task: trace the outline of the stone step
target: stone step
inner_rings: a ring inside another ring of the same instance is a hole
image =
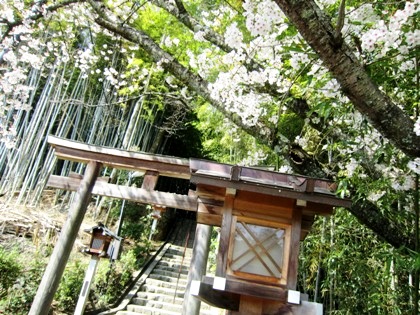
[[[140,305],[140,307],[145,306],[157,309],[162,309],[180,314],[182,313],[182,304],[177,304],[170,301],[169,302],[156,300],[151,300],[136,298],[136,300],[135,304],[131,304],[127,306],[127,310],[130,311],[138,311],[136,310]]]
[[[179,245],[174,243],[171,243],[170,248],[173,249],[182,250],[182,252],[185,248],[185,243]],[[191,248],[187,246],[187,250],[192,250],[192,246]]]
[[[142,314],[147,315],[151,314],[162,315],[173,315],[182,313],[182,307],[189,269],[192,256],[192,249],[195,233],[195,221],[184,221],[178,226],[171,243],[161,259],[155,266],[139,290],[124,311],[117,312],[117,315],[137,315]],[[200,315],[220,315],[224,313],[215,308],[211,308],[208,304],[202,303]],[[186,247],[187,238],[188,242]]]
[[[177,312],[167,311],[162,309],[158,309],[146,306],[137,306],[135,310],[120,311],[115,314],[118,315],[140,315],[138,314],[147,315],[178,315],[181,313]]]
[[[156,265],[155,269],[156,268],[164,270],[174,270],[178,271],[181,270],[182,272],[186,272],[188,273],[190,266],[189,268],[189,264],[187,265],[183,264],[182,266],[180,263],[165,261],[161,261]]]
[[[132,304],[141,305],[146,305],[144,300],[149,301],[158,301],[182,306],[184,299],[179,297],[175,298],[174,297],[158,293],[142,292],[137,293],[137,297],[132,300]],[[201,305],[200,315],[215,315],[224,314],[224,310],[214,308],[207,304],[202,302]]]
[[[190,263],[191,259],[183,259],[180,257],[173,257],[175,258],[167,257],[163,257],[155,267],[155,268],[159,268],[161,266],[165,266],[173,268],[175,270],[189,270]]]
[[[175,283],[168,282],[164,282],[159,280],[147,278],[144,284],[150,287],[157,287],[180,291],[185,291],[186,286],[185,284],[181,284],[174,282]],[[141,288],[140,289],[141,291],[145,291]]]
[[[144,292],[138,292],[137,297],[132,300],[133,304],[136,304],[141,305],[143,304],[138,304],[138,302],[143,303],[140,301],[144,300],[155,301],[159,301],[181,305],[183,304],[184,299],[180,297],[174,298],[173,294],[171,295],[162,294],[158,293]]]
[[[116,315],[137,315],[141,314],[146,315],[179,315],[180,313],[181,312],[176,312],[168,311],[161,309],[157,309],[149,307],[141,306],[140,306],[134,311],[130,311],[126,310],[117,312]],[[223,315],[225,314],[224,310],[217,309],[215,308],[209,309],[205,309],[201,308],[199,315]]]
[[[154,270],[158,270],[162,272],[171,272],[180,273],[183,275],[188,275],[189,269],[189,267],[185,265],[176,264],[178,265],[172,264],[172,265],[168,263],[162,262],[164,263],[157,264]]]
[[[192,255],[192,249],[187,248],[187,249],[180,247],[182,248],[176,247],[170,247],[166,252],[167,254],[171,254],[181,256],[191,257]]]
[[[141,310],[145,307],[146,307],[154,309],[164,310],[168,312],[173,312],[177,314],[181,314],[182,312],[182,305],[158,301],[154,301],[142,300],[144,301],[137,300],[142,304],[129,304],[127,307],[127,311],[142,313],[138,311]]]
[[[162,286],[156,286],[152,284],[146,284],[141,287],[139,292],[136,294],[140,294],[142,292],[154,293],[158,294],[167,295],[170,297],[174,297],[175,296],[179,298],[184,298],[185,288],[181,288]]]
[[[154,270],[153,268],[152,274],[155,274],[168,277],[183,279],[187,279],[188,273],[189,272],[185,270],[181,270],[181,271],[171,268],[172,269],[167,269],[155,268]]]
[[[158,280],[162,282],[177,285],[185,286],[187,285],[187,281],[186,277],[183,279],[179,279],[176,277],[172,277],[164,275],[151,273],[153,274],[150,274],[147,280],[146,279],[146,283],[148,279]]]
[[[162,259],[167,260],[165,259],[174,260],[180,260],[189,261],[191,260],[191,256],[186,256],[184,257],[181,255],[166,252]]]

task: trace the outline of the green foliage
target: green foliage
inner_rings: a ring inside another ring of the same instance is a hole
[[[203,149],[203,155],[219,162],[243,165],[247,166],[266,165],[271,165],[276,164],[276,156],[270,149],[265,146],[261,145],[252,137],[225,119],[208,104],[205,104],[196,108],[198,121],[195,123],[195,127],[201,132],[201,138]]]
[[[212,228],[211,239],[208,260],[207,270],[209,273],[214,274],[216,270],[217,260],[217,256],[219,244],[219,228],[215,227]]]
[[[281,115],[279,119],[278,126],[279,133],[287,138],[291,141],[294,141],[296,137],[300,135],[302,131],[304,124],[304,120],[300,118],[297,114],[293,113],[285,113]]]
[[[169,142],[165,148],[165,154],[179,157],[190,158],[204,158],[203,148],[201,140],[202,135],[200,131],[196,128],[198,120],[197,116],[192,112],[188,112],[185,118],[185,121],[182,127],[178,130],[169,138]]]
[[[2,248],[0,248],[0,286],[2,294],[0,298],[0,313],[19,315],[26,315],[29,311],[31,305],[36,293],[44,271],[46,261],[35,255],[33,260],[28,260],[27,256],[24,257],[16,251],[7,252]],[[108,260],[101,260],[99,264],[97,274],[91,292],[91,302],[98,303],[95,307],[109,306],[109,303],[113,303],[121,294],[132,278],[132,274],[138,266],[138,262],[134,249],[121,254],[120,260],[115,261],[111,266]],[[87,265],[86,259],[76,257],[67,265],[62,278],[58,289],[54,297],[53,307],[58,311],[68,314],[74,312],[74,308],[82,287]]]
[[[120,215],[120,212],[123,206],[123,223],[121,231],[121,236],[125,239],[129,239],[133,241],[135,245],[134,246],[133,251],[138,260],[138,265],[141,265],[148,254],[152,245],[148,238],[150,234],[152,219],[150,215],[152,207],[134,202],[125,202],[120,200],[116,202],[116,204],[111,213],[111,217],[113,221],[117,221]],[[139,187],[142,183],[142,178],[134,178],[132,184],[133,185]]]
[[[59,286],[54,298],[57,304],[59,310],[65,312],[73,312],[76,305],[75,301],[77,301],[82,287],[86,269],[87,269],[87,264],[77,259],[71,262],[67,265]]]
[[[149,215],[150,211],[150,208],[143,204],[139,204],[134,202],[127,202],[119,201],[112,214],[114,218],[118,218],[122,208],[123,214],[123,224],[121,232],[121,236],[124,238],[128,238],[138,240],[140,240],[144,238],[150,230],[150,224],[151,220]],[[120,205],[124,203],[124,206]]]
[[[19,276],[23,267],[19,264],[18,257],[19,255],[17,251],[7,251],[0,246],[0,299],[4,298],[7,294],[8,291],[12,286],[15,282]]]
[[[19,277],[15,281],[12,287],[9,287],[6,297],[0,301],[0,313],[3,312],[6,314],[22,315],[27,314],[34,298],[44,270],[45,262],[36,255],[33,260],[28,260],[28,256],[23,257],[16,257],[16,259],[20,261],[21,271]],[[24,260],[25,264],[22,264]]]
[[[339,209],[330,219],[320,218],[316,221],[311,232],[307,237],[302,245],[300,261],[300,283],[302,290],[309,293],[312,298],[318,290],[318,299],[323,301],[325,310],[330,314],[408,314],[411,310],[411,306],[406,302],[406,298],[410,293],[409,283],[401,280],[409,277],[414,261],[381,241],[370,230],[359,224],[353,216],[343,209]],[[315,286],[319,277],[319,288]]]
[[[109,261],[102,260],[98,268],[89,298],[94,303],[97,308],[108,306],[113,303],[119,298],[126,287],[132,279],[132,275],[137,266],[136,265],[137,260],[134,251],[130,250],[121,254],[121,258],[111,264]]]

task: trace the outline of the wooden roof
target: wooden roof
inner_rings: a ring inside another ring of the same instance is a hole
[[[224,164],[204,160],[190,159],[191,176],[190,181],[194,183],[201,183],[215,186],[260,193],[270,195],[315,202],[332,206],[338,206],[347,207],[351,204],[350,200],[339,198],[335,195],[336,185],[334,182],[326,180],[291,174],[287,174],[255,168]]]

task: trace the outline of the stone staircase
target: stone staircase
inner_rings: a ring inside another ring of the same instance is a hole
[[[184,220],[178,224],[171,241],[166,244],[147,271],[138,280],[135,287],[137,287],[127,303],[123,310],[116,312],[117,315],[136,315],[140,314],[169,315],[177,315],[182,313],[182,306],[192,252],[196,224],[194,220]],[[223,314],[220,309],[212,308],[205,303],[201,303],[200,315],[214,315]]]

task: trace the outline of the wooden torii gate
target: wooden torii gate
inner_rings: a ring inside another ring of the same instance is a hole
[[[29,315],[48,314],[53,299],[92,194],[134,201],[161,207],[166,207],[197,212],[197,235],[193,250],[193,257],[182,314],[198,314],[200,300],[215,306],[228,309],[233,314],[268,314],[277,312],[288,303],[301,304],[300,294],[296,298],[297,264],[300,240],[304,238],[311,226],[316,214],[330,215],[334,206],[349,207],[351,201],[334,196],[334,183],[329,181],[195,159],[186,159],[128,151],[91,145],[55,137],[49,135],[48,140],[58,158],[87,164],[84,176],[79,178],[50,175],[48,186],[77,192],[69,211],[68,217],[52,255],[30,310]],[[142,188],[113,184],[97,179],[102,166],[121,169],[145,172]],[[220,239],[215,278],[209,278],[204,276],[208,247],[199,244],[208,244],[210,226],[221,226]],[[186,179],[196,185],[196,190],[184,195],[153,190],[159,176]]]

